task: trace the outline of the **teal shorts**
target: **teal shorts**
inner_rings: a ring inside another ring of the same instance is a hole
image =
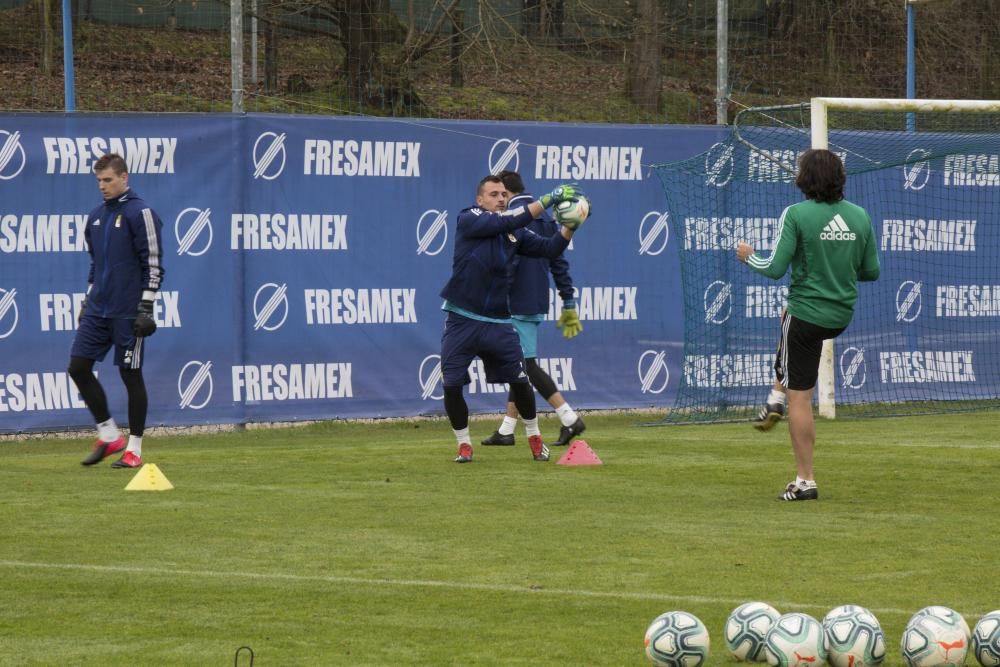
[[[512,320],[519,337],[523,353],[524,358],[537,358],[537,338],[540,321],[521,319],[514,315]]]

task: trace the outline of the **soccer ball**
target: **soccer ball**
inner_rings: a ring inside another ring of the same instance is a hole
[[[557,204],[554,209],[556,217],[560,224],[567,225],[573,228],[583,223],[589,215],[590,209],[590,201],[581,195],[577,200],[564,201]]]
[[[909,667],[936,667],[959,666],[963,664],[966,658],[971,634],[965,621],[957,612],[946,607],[932,606],[917,612],[909,621],[903,633],[900,646],[903,659]]]
[[[662,614],[652,621],[645,633],[645,652],[653,663],[665,667],[701,667],[709,653],[710,638],[706,627],[695,615],[682,611],[672,611]]]
[[[884,659],[886,651],[884,635],[877,618],[866,608],[854,605],[843,605],[830,611],[822,621],[828,647],[828,661],[834,667],[867,667],[880,664]]]
[[[926,607],[917,612],[911,619],[911,623],[913,618],[923,616],[934,616],[948,623],[952,623],[956,624],[962,628],[967,639],[971,639],[971,632],[967,623],[964,618],[959,613],[954,610],[943,606],[935,605]]]
[[[772,626],[765,637],[765,653],[769,664],[775,667],[815,667],[826,660],[827,654],[825,635],[822,627],[816,619],[804,613],[788,613],[779,617]]]
[[[972,633],[971,648],[974,656],[983,667],[1000,667],[1000,610],[995,610],[985,615],[976,625]]]
[[[775,621],[780,617],[780,613],[769,605],[763,602],[748,602],[737,607],[728,617],[725,628],[725,639],[727,647],[733,656],[739,661],[764,662],[765,658],[763,648],[766,634]]]

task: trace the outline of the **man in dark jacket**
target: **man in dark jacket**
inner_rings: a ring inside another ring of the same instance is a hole
[[[148,401],[142,371],[145,350],[144,339],[155,332],[156,326],[153,316],[153,301],[163,279],[161,231],[163,225],[156,213],[128,186],[127,164],[118,154],[107,154],[96,161],[94,169],[104,203],[89,214],[85,234],[86,246],[91,258],[87,292],[73,344],[68,371],[97,424],[98,439],[91,453],[82,461],[83,465],[93,465],[124,449],[124,454],[111,466],[117,468],[136,468],[142,465],[141,451]],[[130,439],[126,443],[109,411],[105,392],[93,372],[94,362],[103,360],[113,345],[115,352],[114,360],[127,391]]]
[[[533,459],[547,462],[549,454],[538,429],[534,395],[525,370],[524,358],[517,333],[512,324],[509,306],[509,268],[517,255],[556,258],[563,252],[575,230],[564,225],[559,233],[544,238],[524,228],[547,208],[562,201],[573,201],[582,194],[576,185],[562,185],[538,200],[512,209],[507,208],[508,192],[499,176],[490,175],[482,179],[478,186],[475,206],[464,209],[458,215],[452,275],[440,295],[446,300],[442,308],[448,313],[442,338],[441,367],[443,377],[444,405],[458,443],[457,463],[471,462],[473,454],[468,425],[468,408],[463,395],[463,387],[470,382],[468,367],[476,356],[483,360],[488,382],[510,384],[516,406],[524,421]]]
[[[566,338],[571,338],[583,331],[576,309],[575,293],[568,262],[562,254],[555,258],[516,257],[511,266],[511,284],[509,302],[514,326],[518,333],[530,383],[555,410],[561,421],[560,435],[553,446],[564,446],[586,429],[584,423],[565,399],[550,376],[537,362],[537,348],[538,328],[549,310],[549,274],[551,274],[563,304],[561,316],[557,324]],[[515,445],[514,433],[517,422],[517,411],[512,390],[509,394],[505,417],[497,431],[482,441],[482,445]],[[517,171],[503,171],[499,175],[511,196],[507,206],[511,209],[534,202],[533,196],[526,192],[522,178]],[[543,237],[557,233],[559,227],[546,211],[532,222],[525,228]]]

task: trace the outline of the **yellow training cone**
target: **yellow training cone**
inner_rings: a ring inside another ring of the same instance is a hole
[[[145,464],[133,478],[125,488],[125,490],[136,491],[165,491],[175,488],[163,474],[155,464]]]

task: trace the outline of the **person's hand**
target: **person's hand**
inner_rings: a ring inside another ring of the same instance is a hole
[[[77,321],[79,325],[82,321],[86,309],[88,305],[88,301],[86,295],[81,304],[79,311]]]
[[[147,337],[153,335],[158,327],[153,316],[153,302],[150,300],[144,300],[139,303],[136,319],[133,326],[134,334],[138,337]]]
[[[754,253],[753,247],[746,243],[741,241],[737,246],[736,252],[738,260],[745,263],[750,256]]]
[[[561,316],[556,325],[562,332],[565,338],[572,338],[581,333],[583,328],[579,318],[578,313],[575,307],[571,308],[563,307]]]
[[[559,186],[549,193],[544,195],[538,200],[544,208],[548,208],[563,201],[574,201],[585,195],[578,184],[574,183],[564,184]]]

